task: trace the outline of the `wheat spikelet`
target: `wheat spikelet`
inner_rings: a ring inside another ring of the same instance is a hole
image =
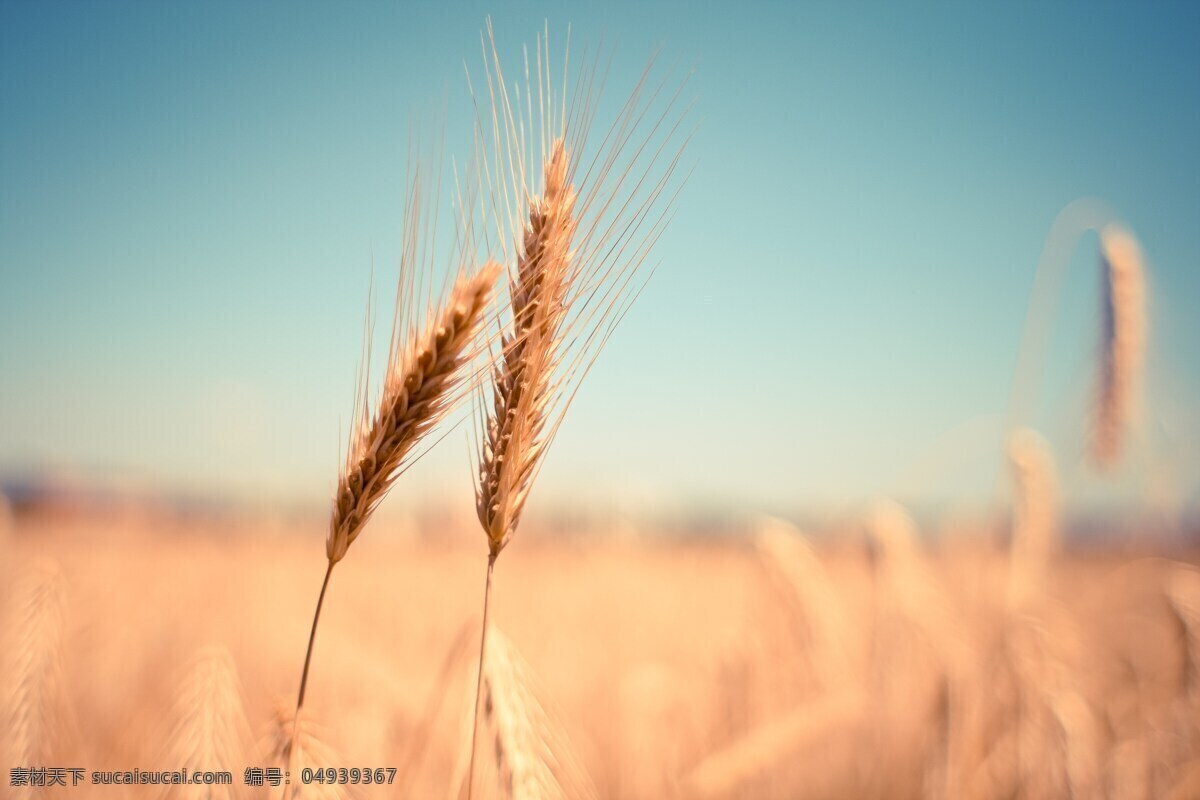
[[[1010,550],[1009,597],[1012,603],[1020,605],[1044,593],[1050,562],[1057,548],[1056,478],[1053,459],[1049,446],[1041,436],[1029,429],[1020,429],[1010,436],[1007,450],[1015,491],[1015,496]]]
[[[1104,302],[1100,380],[1097,403],[1092,457],[1103,468],[1112,467],[1121,456],[1124,430],[1130,425],[1136,410],[1136,396],[1140,381],[1146,334],[1144,271],[1142,256],[1136,239],[1121,226],[1114,224],[1105,227],[1101,232]]]
[[[482,771],[475,782],[479,796],[502,798],[506,800],[548,800],[552,798],[592,798],[596,793],[565,732],[541,703],[533,671],[510,640],[494,627],[489,633],[481,685],[483,713],[480,728],[485,734],[487,772]],[[453,796],[461,795],[466,775],[461,762],[455,771]],[[469,734],[472,719],[464,719],[465,732]]]
[[[167,749],[163,763],[191,771],[231,769],[231,765],[246,764],[248,731],[237,673],[231,656],[224,647],[212,647],[201,651],[193,661],[178,691],[171,713],[173,727],[167,739]],[[168,788],[159,796],[181,800],[226,800],[243,797],[244,793],[236,782],[227,786],[179,785]]]
[[[371,514],[401,472],[417,443],[457,401],[463,387],[464,365],[471,359],[471,346],[480,330],[500,267],[491,263],[473,275],[461,272],[446,302],[421,335],[393,348],[393,355],[375,414],[368,420],[362,414],[338,483],[326,546],[327,556],[331,564],[341,560]]]
[[[4,756],[4,765],[15,767],[40,767],[52,763],[63,723],[62,671],[63,645],[64,579],[56,564],[47,561],[34,563],[12,587],[3,630],[0,637],[3,648],[0,652],[0,731],[0,755]]]
[[[302,771],[307,768],[313,770],[346,766],[348,762],[322,738],[321,729],[305,710],[294,711],[288,704],[277,703],[271,725],[266,733],[265,750],[272,764],[290,772],[290,784],[272,790],[271,796],[285,800],[345,800],[351,796],[347,785],[328,782],[302,783]]]

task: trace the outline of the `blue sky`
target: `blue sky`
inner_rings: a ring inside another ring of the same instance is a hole
[[[694,170],[656,255],[660,268],[579,392],[541,478],[546,497],[618,504],[674,503],[774,509],[851,504],[884,492],[925,500],[980,496],[993,486],[1000,432],[1034,269],[1052,220],[1073,199],[1096,196],[1118,211],[1141,240],[1150,268],[1152,330],[1143,418],[1129,467],[1113,478],[1096,479],[1080,464],[1098,330],[1097,238],[1082,237],[1065,277],[1034,422],[1055,445],[1068,495],[1197,504],[1200,464],[1188,444],[1200,437],[1200,261],[1196,237],[1200,212],[1200,13],[1194,4],[939,4],[908,8],[882,3],[487,4],[119,3],[0,2],[0,471],[79,466],[200,492],[324,498],[340,462],[373,263],[378,286],[395,280],[409,144],[436,140],[444,124],[451,153],[470,114],[462,64],[478,65],[479,31],[491,13],[501,47],[514,55],[549,22],[552,40],[571,23],[573,48],[604,44],[615,52],[609,95],[626,92],[652,50],[694,72],[689,84],[700,126],[686,156]],[[453,435],[412,473],[410,494],[467,495],[471,471],[465,445]]]

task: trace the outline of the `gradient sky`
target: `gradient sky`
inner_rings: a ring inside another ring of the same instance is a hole
[[[503,48],[531,42],[548,18],[553,40],[571,23],[573,45],[616,48],[609,93],[624,93],[658,43],[667,62],[690,66],[699,128],[686,156],[694,171],[656,256],[662,265],[583,386],[541,477],[546,496],[639,506],[660,502],[774,509],[852,503],[885,492],[916,498],[963,497],[991,488],[1016,354],[1035,266],[1053,218],[1076,197],[1096,196],[1118,211],[1142,242],[1150,268],[1152,333],[1143,421],[1128,469],[1101,482],[1080,465],[1098,335],[1097,237],[1083,237],[1064,281],[1035,422],[1054,445],[1068,491],[1196,505],[1200,472],[1200,241],[1200,9],[1196,4],[1019,4],[677,3],[402,4],[0,2],[0,473],[76,466],[196,492],[323,499],[332,485],[347,425],[372,262],[378,287],[395,280],[409,143],[470,119],[462,63],[478,64],[479,32],[490,13]],[[411,492],[469,493],[470,460],[461,436],[453,435],[413,472]]]

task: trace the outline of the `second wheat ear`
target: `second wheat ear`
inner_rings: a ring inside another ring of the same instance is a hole
[[[686,112],[677,106],[685,82],[660,106],[670,75],[655,86],[648,84],[653,58],[597,147],[586,147],[599,96],[593,94],[596,66],[585,61],[574,89],[567,89],[565,56],[561,95],[550,75],[549,36],[539,37],[535,58],[526,58],[526,85],[509,96],[489,19],[483,47],[484,72],[490,101],[490,137],[479,117],[481,183],[494,193],[490,207],[508,269],[507,298],[498,315],[500,345],[491,352],[491,397],[481,401],[475,511],[489,545],[466,797],[472,797],[475,751],[484,676],[494,565],[519,526],[530,492],[579,384],[641,288],[633,279],[671,217],[675,171],[687,139],[680,131]],[[530,78],[529,61],[536,67],[536,78]]]

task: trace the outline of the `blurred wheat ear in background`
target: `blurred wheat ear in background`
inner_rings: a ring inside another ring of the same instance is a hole
[[[475,796],[492,800],[587,800],[598,795],[563,728],[546,708],[532,670],[511,641],[494,626],[489,633],[483,676],[480,682],[482,697],[482,716],[477,726],[484,736]],[[465,797],[468,764],[460,763],[453,774],[451,798]],[[464,732],[467,739],[475,726],[472,718],[464,718]]]
[[[68,729],[63,682],[64,608],[65,581],[57,564],[49,561],[38,561],[30,565],[12,586],[2,613],[3,627],[0,631],[0,727],[0,763],[6,768],[2,780],[8,782],[7,767],[54,763]],[[26,789],[34,797],[37,789]]]
[[[287,704],[281,703],[276,706],[273,718],[265,735],[261,749],[267,753],[270,764],[291,772],[290,784],[272,789],[271,797],[295,800],[345,800],[349,795],[347,786],[333,782],[302,782],[301,773],[305,768],[314,770],[349,764],[332,746],[327,743],[321,729],[303,708],[296,712]]]
[[[1121,456],[1124,443],[1135,417],[1146,339],[1145,280],[1142,256],[1136,239],[1121,226],[1114,224],[1105,227],[1101,232],[1103,283],[1103,323],[1101,346],[1102,351],[1092,456],[1101,468],[1111,468]]]
[[[192,662],[180,686],[170,713],[173,727],[167,738],[166,755],[160,762],[192,771],[229,769],[231,765],[248,764],[250,733],[245,714],[240,686],[232,657],[224,647],[212,647],[201,651]],[[244,788],[236,779],[231,786],[182,785],[169,787],[161,796],[172,800],[233,800],[247,796]]]

